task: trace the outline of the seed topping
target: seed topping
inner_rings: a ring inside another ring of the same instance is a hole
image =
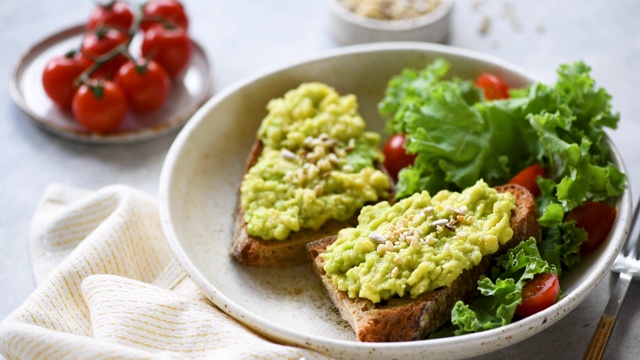
[[[285,148],[281,149],[281,157],[287,160],[292,160],[296,158],[297,157],[296,154],[289,150]]]
[[[383,235],[376,232],[372,232],[369,236],[368,238],[376,243],[380,244],[384,244],[389,241],[383,236]]]
[[[446,224],[450,221],[447,219],[439,219],[434,221],[429,225],[434,226],[441,226]]]

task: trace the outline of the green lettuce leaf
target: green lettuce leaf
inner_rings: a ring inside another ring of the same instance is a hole
[[[449,63],[441,59],[437,59],[421,71],[412,69],[404,69],[401,74],[391,79],[386,89],[385,96],[378,106],[379,111],[382,116],[390,117],[387,123],[387,128],[390,133],[406,133],[404,123],[404,116],[407,111],[406,107],[412,104],[421,102],[424,97],[428,96],[430,87],[439,80],[446,75],[450,68]]]
[[[563,268],[569,269],[576,265],[580,260],[580,246],[588,237],[587,232],[582,229],[575,226],[575,221],[561,223],[553,227],[543,227],[543,238],[540,246],[540,250],[542,258],[557,269],[557,273],[560,275]]]
[[[460,190],[471,185],[481,178],[493,186],[507,181],[516,173],[535,162],[542,163],[556,183],[557,201],[568,211],[586,200],[599,200],[622,194],[626,178],[610,161],[610,150],[605,138],[604,127],[616,128],[620,115],[612,113],[609,96],[605,90],[597,87],[590,75],[590,68],[581,62],[559,66],[557,83],[552,86],[538,83],[527,88],[511,91],[512,99],[497,101],[484,101],[470,81],[444,80],[451,65],[440,58],[421,71],[407,69],[390,81],[384,98],[379,105],[380,114],[387,119],[387,129],[393,133],[407,133],[407,150],[418,155],[412,170],[400,177],[398,197],[405,197],[418,190],[438,190],[445,188]]]
[[[491,277],[486,277],[478,281],[478,285],[481,295],[475,298],[468,304],[458,300],[452,311],[452,324],[458,327],[453,334],[458,335],[492,329],[508,324],[512,321],[516,308],[521,302],[522,289],[528,279],[532,279],[536,274],[554,272],[556,268],[542,259],[537,247],[535,238],[531,238],[511,249],[505,254],[497,258],[495,266],[491,269]]]
[[[539,152],[537,138],[527,122],[513,115],[523,110],[513,104],[483,103],[468,104],[458,86],[453,85],[452,82],[439,82],[431,86],[429,96],[422,99],[419,108],[414,105],[405,107],[403,128],[410,134],[406,147],[408,152],[418,154],[414,165],[404,170],[399,176],[397,195],[400,199],[417,191],[426,190],[433,192],[446,188],[454,190],[459,190],[471,186],[479,179],[495,184],[506,182],[513,174],[512,168],[519,168],[521,163],[532,163]]]
[[[389,81],[384,97],[378,106],[379,112],[383,117],[388,118],[387,125],[387,131],[392,134],[395,133],[407,133],[406,124],[412,113],[416,110],[413,105],[422,103],[429,98],[432,86],[439,83],[446,75],[450,68],[450,64],[442,59],[436,59],[424,69],[420,71],[413,69],[404,69],[400,74]],[[469,105],[482,100],[482,92],[474,86],[472,81],[459,79],[455,78],[446,82],[455,87],[462,97]]]
[[[552,113],[543,111],[539,114],[529,116],[531,126],[539,136],[540,142],[548,157],[547,165],[550,170],[550,175],[556,184],[556,199],[567,212],[587,200],[598,201],[620,195],[625,186],[626,178],[609,160],[601,156],[604,152],[609,153],[609,149],[598,143],[605,142],[601,136],[592,139],[588,137],[583,129],[575,129],[574,126],[579,124],[578,118],[567,112],[567,107],[565,110]],[[586,129],[595,134],[595,129]]]

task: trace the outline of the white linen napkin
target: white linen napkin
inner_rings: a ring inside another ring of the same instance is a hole
[[[184,273],[172,255],[162,233],[156,201],[151,197],[127,186],[115,185],[93,192],[62,185],[52,185],[46,191],[33,219],[31,231],[31,249],[34,274],[38,286],[32,295],[0,324],[0,352],[9,359],[149,359],[203,358],[222,359],[323,359],[328,357],[312,351],[273,343],[248,330],[211,304]]]

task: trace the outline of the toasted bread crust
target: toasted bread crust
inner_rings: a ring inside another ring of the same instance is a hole
[[[338,290],[324,271],[324,259],[318,255],[325,252],[328,245],[335,241],[336,235],[307,245],[308,255],[312,261],[311,265],[313,270],[321,279],[332,301],[356,333],[358,340],[366,342],[392,342],[418,340],[426,337],[449,320],[451,311],[458,299],[467,302],[477,295],[477,280],[489,270],[493,259],[525,240],[533,237],[539,240],[541,235],[540,227],[537,221],[537,209],[534,198],[529,191],[518,185],[506,185],[495,188],[501,192],[511,192],[516,197],[516,208],[512,213],[510,224],[514,232],[513,238],[501,247],[497,253],[483,257],[480,263],[473,268],[465,271],[449,286],[425,293],[413,299],[407,297],[395,298],[376,304],[367,299],[348,297],[347,293]]]
[[[246,266],[289,268],[309,262],[305,245],[313,241],[337,234],[343,228],[357,225],[357,214],[345,221],[329,220],[317,230],[303,230],[292,232],[286,240],[266,240],[250,235],[247,230],[241,203],[238,201],[234,224],[234,233],[230,252],[235,260]],[[245,165],[245,173],[256,164],[263,148],[262,141],[256,140]]]
[[[231,253],[238,262],[246,266],[255,266],[281,268],[292,267],[309,262],[305,246],[310,242],[318,239],[337,234],[342,228],[353,226],[358,222],[355,217],[349,221],[341,221],[331,220],[327,222],[318,230],[305,230],[294,232],[285,240],[264,240],[260,238],[249,235],[246,229],[247,224],[244,220],[244,213],[239,206],[235,220],[234,236],[232,242]]]

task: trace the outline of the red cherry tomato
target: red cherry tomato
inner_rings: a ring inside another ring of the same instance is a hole
[[[613,207],[601,202],[586,202],[572,210],[565,216],[565,221],[576,220],[576,226],[585,230],[588,234],[588,240],[581,244],[581,255],[587,255],[596,249],[607,237],[612,227],[617,215],[617,210]]]
[[[175,26],[180,27],[187,30],[189,24],[189,20],[182,4],[174,0],[151,0],[144,6],[143,13],[143,20],[141,24],[141,28],[146,31],[155,24],[161,23],[163,21],[168,21]]]
[[[86,57],[92,60],[108,53],[119,45],[124,44],[129,40],[129,36],[124,32],[114,29],[107,29],[103,31],[92,31],[85,34],[82,44],[82,54]]]
[[[138,66],[131,61],[127,61],[119,70],[115,78],[115,82],[123,91],[126,97],[129,107],[135,112],[141,114],[148,113],[158,109],[163,105],[169,95],[170,85],[170,78],[166,71],[154,61],[144,64],[142,61],[138,62]]]
[[[397,181],[397,176],[401,169],[413,164],[416,157],[414,154],[407,154],[405,147],[406,137],[401,134],[396,134],[389,138],[383,148],[383,152],[385,159],[383,164],[387,171],[394,181]]]
[[[108,29],[103,31],[91,32],[86,33],[83,39],[82,46],[82,55],[86,58],[92,61],[107,54],[119,46],[125,44],[129,41],[129,36],[125,33],[115,29]],[[126,55],[119,54],[103,65],[94,73],[93,78],[110,78],[115,75],[119,67],[127,61]]]
[[[537,176],[544,178],[546,177],[545,172],[543,168],[540,164],[535,164],[529,166],[521,171],[508,182],[510,184],[517,184],[522,186],[526,188],[536,197],[540,195],[541,191],[536,181]]]
[[[191,53],[191,42],[185,30],[181,28],[167,28],[161,25],[155,25],[145,32],[141,48],[144,58],[151,58],[164,68],[172,77],[177,75],[183,71],[187,66],[189,62]]]
[[[108,81],[101,81],[96,84],[89,85],[83,84],[78,90],[74,96],[72,106],[73,114],[76,120],[90,131],[106,133],[116,131],[123,121],[127,111],[127,105],[125,96],[121,89],[112,82]],[[95,87],[99,87],[98,91]]]
[[[123,31],[129,31],[134,20],[134,14],[130,7],[124,3],[119,1],[114,1],[104,5],[99,5],[94,8],[91,13],[87,25],[87,30],[93,30],[103,26],[115,27]]]
[[[545,273],[541,274],[536,274],[533,279],[529,280],[522,289],[522,303],[516,307],[515,314],[521,317],[526,317],[548,308],[556,302],[559,292],[559,280],[557,275],[552,273]]]
[[[45,92],[52,101],[59,107],[65,110],[70,110],[72,101],[76,88],[75,81],[91,64],[88,60],[78,55],[73,56],[60,56],[52,59],[46,65],[42,75],[42,82]]]
[[[486,73],[482,73],[476,78],[475,86],[483,90],[486,99],[488,100],[509,99],[509,88],[507,84],[501,79],[491,74]]]

